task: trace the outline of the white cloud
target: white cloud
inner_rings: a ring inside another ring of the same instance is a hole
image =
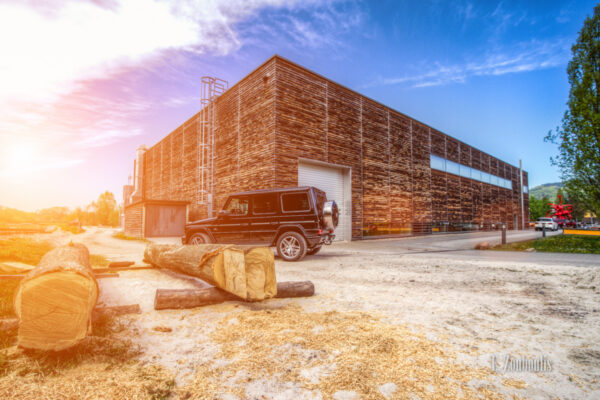
[[[85,148],[108,146],[122,139],[141,135],[142,133],[141,129],[136,128],[134,129],[104,129],[92,131],[87,131],[85,137],[80,141],[77,144]]]
[[[445,65],[434,63],[435,67],[423,73],[398,77],[382,78],[364,86],[368,87],[389,85],[408,84],[413,87],[426,87],[444,85],[454,83],[465,83],[470,77],[481,76],[498,76],[513,73],[518,73],[550,68],[563,65],[567,62],[569,55],[568,43],[564,39],[551,42],[544,42],[534,41],[521,44],[506,52],[496,52],[489,54],[481,60],[462,64]]]

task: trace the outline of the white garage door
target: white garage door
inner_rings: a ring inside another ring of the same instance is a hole
[[[351,201],[349,177],[349,170],[340,168],[309,163],[300,162],[298,169],[298,182],[299,186],[313,186],[327,193],[327,200],[334,200],[340,209],[340,217],[339,224],[335,231],[336,236],[336,240],[351,240]]]

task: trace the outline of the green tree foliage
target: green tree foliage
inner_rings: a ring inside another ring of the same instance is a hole
[[[550,206],[547,204],[551,201],[547,197],[537,198],[531,194],[529,197],[530,221],[536,221],[539,217],[544,217],[549,210],[550,210]]]
[[[49,224],[69,224],[74,222],[78,222],[82,225],[92,225],[117,226],[119,222],[120,209],[112,192],[106,191],[100,195],[97,201],[91,203],[83,209],[79,207],[72,211],[67,207],[55,207],[44,209],[34,212],[26,212],[11,208],[0,207],[0,225],[5,224],[22,224],[26,223]]]
[[[584,216],[587,210],[586,206],[582,202],[576,195],[570,192],[568,193],[562,193],[562,190],[559,194],[563,195],[563,204],[571,204],[573,208],[571,215],[573,219],[581,220]],[[556,204],[558,204],[559,199],[557,194]]]
[[[561,126],[554,132],[550,131],[545,139],[558,145],[559,151],[558,158],[552,158],[552,163],[559,167],[566,191],[574,199],[588,209],[598,214],[600,213],[600,4],[594,8],[593,16],[587,18],[576,42],[572,47],[572,58],[568,65],[567,72],[570,85],[570,91],[567,110],[563,118]]]
[[[101,225],[114,226],[118,225],[119,221],[119,209],[116,201],[112,192],[106,191],[100,195],[97,201],[91,204],[95,211],[95,215],[97,219],[97,224]]]

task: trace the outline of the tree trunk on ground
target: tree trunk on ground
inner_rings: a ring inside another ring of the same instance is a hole
[[[197,277],[246,301],[257,301],[273,297],[277,292],[273,252],[267,247],[208,244],[183,246],[173,245],[150,245],[145,249],[144,261],[156,266]]]
[[[133,261],[113,261],[115,262],[111,262],[108,264],[108,268],[126,268],[131,266],[135,264],[135,262]]]
[[[156,310],[169,309],[185,309],[221,303],[227,301],[240,301],[239,297],[231,294],[215,287],[200,289],[157,289],[155,297],[154,307]],[[311,297],[314,293],[314,285],[309,281],[304,281],[300,282],[283,282],[277,283],[277,291],[276,298],[305,297]]]
[[[58,351],[75,345],[87,335],[91,328],[91,313],[97,301],[99,289],[90,265],[88,249],[84,245],[72,243],[66,246],[59,247],[45,254],[36,268],[30,271],[21,281],[14,298],[15,313],[19,319],[18,346],[33,349]]]

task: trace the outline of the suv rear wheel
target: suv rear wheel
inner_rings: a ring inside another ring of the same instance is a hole
[[[192,235],[188,241],[188,243],[192,245],[205,244],[209,244],[211,243],[210,239],[206,234],[202,233],[196,233]]]
[[[277,242],[277,252],[279,256],[286,261],[298,261],[302,259],[306,254],[307,250],[307,244],[305,238],[300,234],[296,232],[290,231],[282,234],[279,238]]]

